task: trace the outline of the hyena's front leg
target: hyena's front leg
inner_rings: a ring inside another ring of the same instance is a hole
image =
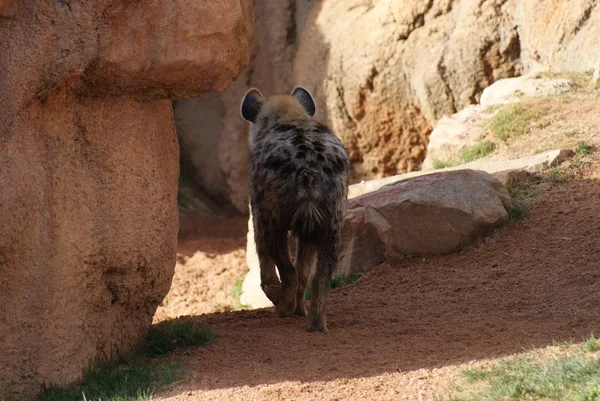
[[[285,232],[280,232],[273,235],[272,238],[268,239],[269,243],[270,252],[274,261],[277,266],[281,280],[281,295],[278,303],[276,307],[276,312],[278,317],[282,317],[291,316],[296,311],[296,296],[298,284],[298,279],[296,270],[294,266],[291,262],[288,247],[288,239]]]
[[[330,287],[331,276],[337,262],[337,255],[339,244],[338,235],[330,235],[325,236],[319,246],[317,256],[318,257],[316,271],[311,284],[311,299],[307,323],[307,330],[310,332],[318,331],[327,332],[326,313],[326,303]]]
[[[295,314],[301,316],[307,316],[307,311],[305,301],[305,295],[308,279],[313,265],[316,252],[316,246],[308,242],[298,238],[296,251],[295,264],[298,276],[298,286],[296,296],[296,307]]]
[[[255,229],[254,233],[256,248],[260,266],[261,288],[269,300],[276,306],[278,305],[281,298],[281,294],[282,288],[281,283],[277,275],[275,264],[270,254],[267,243],[267,239],[265,235],[265,228],[255,222]]]

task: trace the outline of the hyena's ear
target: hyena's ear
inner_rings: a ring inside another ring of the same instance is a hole
[[[250,122],[254,123],[262,107],[264,100],[263,95],[255,88],[251,88],[253,89],[248,90],[243,99],[241,106],[241,116],[246,120]]]
[[[305,89],[301,87],[298,87],[293,90],[292,94],[301,104],[307,112],[311,118],[315,115],[316,107],[313,98],[309,92]]]

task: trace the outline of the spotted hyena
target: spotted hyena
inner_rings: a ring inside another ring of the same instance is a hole
[[[332,272],[337,262],[341,229],[347,202],[349,163],[348,155],[339,139],[325,126],[312,119],[316,110],[312,96],[304,88],[296,88],[291,95],[279,94],[266,98],[256,89],[249,90],[242,101],[241,112],[243,118],[252,123],[250,135],[251,162],[249,180],[251,209],[253,218],[255,242],[260,264],[262,289],[276,307],[277,316],[307,315],[304,297],[310,271],[316,255],[316,270],[312,283],[312,294],[307,324],[307,331],[326,331],[325,305],[329,289]],[[295,265],[291,262],[287,244],[290,239],[297,241],[295,260]],[[281,281],[276,276],[276,265]]]

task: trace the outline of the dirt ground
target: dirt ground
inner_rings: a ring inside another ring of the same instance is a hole
[[[177,263],[171,289],[159,307],[154,317],[154,323],[168,319],[186,315],[196,315],[230,310],[237,306],[237,300],[232,293],[235,283],[242,278],[247,269],[245,255],[247,219],[243,217],[220,219],[197,212],[193,215],[181,214],[180,219],[180,237],[178,245]]]
[[[526,200],[528,212],[525,217],[508,223],[484,239],[456,254],[424,258],[400,258],[380,266],[349,286],[332,291],[328,308],[329,333],[306,333],[304,318],[277,319],[271,309],[202,314],[190,318],[219,332],[222,337],[208,347],[176,352],[172,357],[185,363],[189,376],[158,397],[171,400],[348,400],[433,400],[448,393],[460,372],[470,364],[521,351],[525,348],[550,345],[555,341],[583,338],[600,331],[600,239],[600,162],[595,158],[565,165],[561,179],[544,181],[535,188],[540,195]],[[237,266],[233,254],[242,259],[242,248],[213,257]],[[238,233],[239,246],[243,246],[244,236]]]

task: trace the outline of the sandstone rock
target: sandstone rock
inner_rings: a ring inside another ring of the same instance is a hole
[[[486,2],[413,1],[400,3],[389,1],[372,2],[331,0],[318,3],[308,20],[321,34],[301,39],[296,68],[297,82],[307,82],[308,87],[324,94],[322,104],[327,120],[349,150],[356,179],[370,179],[418,169],[424,158],[428,135],[438,119],[478,100],[480,90],[499,78],[518,74],[518,35],[509,17],[512,12],[512,2],[499,6]],[[328,48],[326,58],[311,49]]]
[[[538,69],[549,69],[553,71],[577,71],[581,72],[593,69],[598,55],[598,37],[600,37],[600,4],[593,0],[554,1],[550,0],[520,0],[516,2],[515,21],[519,27],[521,55],[521,59],[526,72]]]
[[[100,359],[128,351],[146,332],[157,306],[168,291],[174,269],[178,222],[177,212],[178,148],[170,97],[200,95],[203,91],[224,89],[248,62],[253,26],[252,9],[246,0],[154,2],[46,2],[0,2],[0,162],[0,272],[0,367],[0,385],[32,396],[44,384],[66,384],[78,378],[84,368]]]
[[[249,86],[257,86],[266,94],[289,91],[298,84],[312,91],[317,103],[317,119],[329,124],[347,147],[353,160],[354,181],[380,177],[418,169],[424,157],[429,133],[439,118],[477,100],[482,89],[497,79],[518,74],[518,35],[510,18],[513,8],[512,2],[501,8],[486,2],[479,8],[479,2],[471,0],[457,4],[444,0],[429,2],[413,0],[399,5],[390,0],[375,2],[336,0],[325,0],[316,2],[255,2],[258,33],[251,65],[243,77],[222,95],[221,164],[219,170],[226,178],[231,200],[240,211],[246,213],[247,197],[247,125],[239,117],[239,100]],[[217,113],[218,107],[211,106],[203,109],[205,113]],[[194,135],[215,136],[214,131],[207,131]],[[204,173],[210,177],[212,169]]]
[[[473,145],[480,137],[482,133],[481,125],[494,114],[486,112],[486,108],[478,105],[468,106],[457,113],[447,116],[443,116],[439,121],[429,137],[429,142],[427,148],[427,155],[422,166],[422,170],[429,170],[434,168],[435,161],[439,161],[447,163],[456,159],[461,151],[464,147]]]
[[[554,96],[574,90],[575,85],[571,80],[559,78],[551,78],[545,77],[540,73],[534,73],[519,77],[499,80],[482,91],[480,102],[481,106],[486,107],[511,103],[520,101],[526,98],[530,98],[546,96]]]
[[[510,207],[511,200],[503,185],[487,173],[473,169],[431,174],[413,178],[386,185],[377,191],[363,195],[350,201],[348,207],[350,211],[358,209],[360,214],[369,215],[369,222],[376,221],[377,233],[382,242],[388,245],[388,251],[414,255],[441,254],[455,251],[468,244],[480,234],[507,217],[506,207]],[[372,231],[371,227],[367,226],[363,229]]]

